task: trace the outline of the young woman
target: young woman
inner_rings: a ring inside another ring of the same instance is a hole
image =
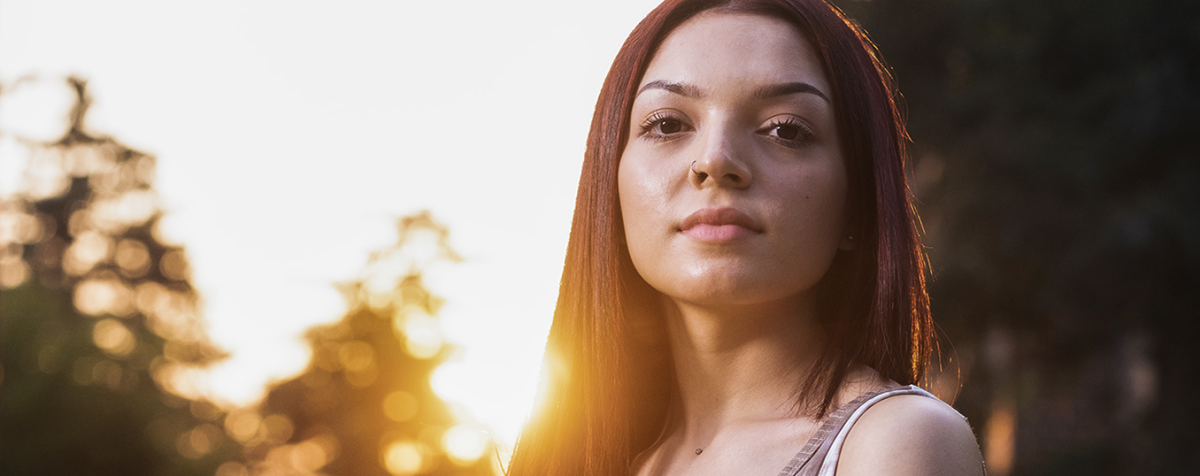
[[[979,451],[969,425],[951,408],[915,386],[928,363],[932,341],[921,248],[904,172],[906,136],[894,103],[890,77],[863,32],[822,0],[668,0],[639,24],[620,51],[602,89],[591,128],[559,299],[547,346],[546,373],[541,400],[517,444],[508,475],[546,475],[972,475],[983,473]]]

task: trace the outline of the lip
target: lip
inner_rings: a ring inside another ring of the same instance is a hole
[[[701,208],[684,219],[680,227],[681,234],[703,241],[729,241],[762,233],[762,227],[752,218],[739,210],[729,207]]]

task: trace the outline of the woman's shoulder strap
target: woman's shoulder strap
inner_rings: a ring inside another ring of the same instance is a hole
[[[833,474],[842,445],[849,430],[862,414],[874,404],[889,397],[900,395],[919,395],[937,399],[932,394],[914,385],[885,387],[863,394],[829,414],[820,428],[785,468],[780,472],[778,476],[824,476]]]

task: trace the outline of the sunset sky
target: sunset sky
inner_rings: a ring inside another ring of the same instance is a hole
[[[605,72],[625,36],[657,1],[566,2],[557,0],[505,2],[303,1],[0,0],[0,85],[30,75],[50,80],[73,74],[86,79],[94,98],[89,127],[158,157],[158,183],[170,236],[187,249],[213,339],[233,356],[214,370],[208,383],[212,396],[238,405],[254,402],[268,382],[300,372],[309,357],[300,336],[306,327],[340,318],[343,303],[332,284],[354,277],[371,252],[395,241],[395,218],[427,208],[450,229],[452,244],[467,261],[431,274],[429,285],[448,300],[442,316],[446,336],[464,349],[460,360],[440,368],[433,384],[444,397],[461,403],[510,443],[531,403],[563,258],[588,123]],[[0,170],[15,170],[20,158],[0,155]]]

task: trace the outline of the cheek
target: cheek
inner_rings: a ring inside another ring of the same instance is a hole
[[[640,250],[646,247],[646,241],[650,238],[647,227],[648,223],[654,221],[648,216],[651,212],[651,204],[655,201],[651,192],[652,188],[650,184],[645,183],[645,175],[639,171],[635,165],[626,160],[621,163],[618,172],[618,203],[620,208],[626,240],[632,254],[636,256]]]
[[[781,173],[779,177],[787,182],[775,188],[777,200],[773,201],[773,209],[779,226],[772,237],[779,254],[778,258],[799,280],[814,283],[826,273],[834,258],[845,235],[847,222],[845,208],[847,197],[845,175],[838,167],[832,167],[828,170],[818,170],[789,177]]]
[[[840,167],[832,165],[828,169],[819,171],[800,177],[796,182],[802,185],[799,189],[786,194],[788,198],[784,205],[790,218],[790,225],[796,229],[792,232],[805,236],[810,245],[822,249],[831,242],[836,246],[845,232],[847,222],[845,208],[847,200],[847,186],[844,173]]]
[[[659,265],[657,258],[668,242],[672,220],[669,206],[671,191],[669,180],[664,175],[662,170],[655,170],[653,164],[631,158],[627,158],[621,162],[618,171],[618,203],[620,207],[625,236],[630,255],[636,270],[644,277]]]

